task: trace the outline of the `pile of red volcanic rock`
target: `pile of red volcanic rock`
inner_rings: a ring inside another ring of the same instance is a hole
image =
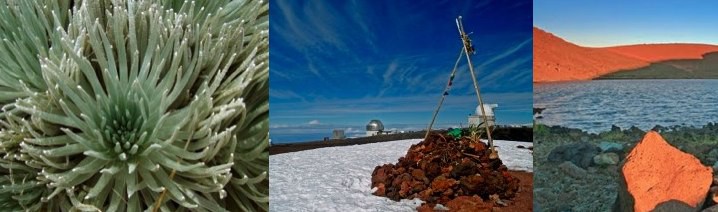
[[[514,197],[519,188],[519,180],[510,175],[507,168],[495,154],[492,158],[487,144],[464,137],[457,139],[450,136],[438,134],[432,134],[429,138],[417,144],[412,145],[405,156],[400,158],[397,164],[386,164],[375,168],[372,175],[372,188],[376,188],[374,195],[387,197],[394,200],[418,198],[426,202],[420,209],[431,209],[437,204],[441,204],[455,210],[464,207],[489,209],[499,205],[505,205],[504,200]]]

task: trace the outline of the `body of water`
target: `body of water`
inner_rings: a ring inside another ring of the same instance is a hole
[[[547,125],[557,125],[585,130],[589,132],[600,132],[609,130],[613,124],[624,129],[632,126],[636,126],[644,130],[650,129],[657,125],[666,126],[684,125],[689,126],[702,126],[710,122],[718,122],[718,80],[601,80],[574,82],[534,84],[534,107],[546,108],[542,113],[543,118],[537,121]]]

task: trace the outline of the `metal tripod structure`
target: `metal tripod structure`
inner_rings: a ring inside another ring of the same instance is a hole
[[[467,34],[465,33],[462,22],[462,18],[460,15],[456,20],[457,27],[462,41],[463,46],[458,58],[453,69],[448,83],[440,99],[437,107],[434,113],[431,121],[429,125],[424,139],[426,140],[431,131],[432,128],[439,111],[449,91],[459,63],[463,55],[465,54],[468,56],[466,57],[473,82],[474,87],[481,111],[481,116],[484,124],[488,139],[488,143],[493,156],[495,153],[495,151],[492,138],[488,120],[484,107],[483,101],[480,94],[480,91],[470,56],[474,51],[471,41]]]

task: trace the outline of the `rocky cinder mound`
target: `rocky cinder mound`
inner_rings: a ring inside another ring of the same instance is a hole
[[[621,177],[619,184],[617,201],[615,206],[617,211],[650,211],[664,207],[674,207],[678,205],[693,207],[694,211],[701,208],[713,180],[711,168],[703,165],[695,156],[684,152],[670,145],[656,131],[649,131],[645,136],[627,155],[620,169]],[[662,204],[670,201],[678,201],[684,204]]]
[[[436,204],[441,204],[455,210],[465,206],[489,209],[498,205],[506,205],[506,200],[514,197],[519,189],[519,180],[510,175],[507,168],[498,157],[492,158],[487,144],[464,137],[457,139],[447,135],[437,134],[431,134],[429,138],[417,144],[411,146],[406,155],[400,158],[397,164],[386,164],[376,167],[372,174],[372,187],[377,190],[373,193],[378,196],[384,196],[394,200],[418,198],[426,202],[421,208],[430,210]]]

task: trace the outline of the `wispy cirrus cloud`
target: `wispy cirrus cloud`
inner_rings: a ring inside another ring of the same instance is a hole
[[[478,68],[483,68],[495,62],[516,54],[518,51],[523,49],[527,47],[531,47],[532,41],[533,41],[532,37],[530,37],[517,45],[510,48],[506,49],[502,52],[499,54],[484,61],[480,61]],[[526,53],[528,52],[524,52],[522,53]]]
[[[361,128],[368,120],[377,118],[391,124],[405,124],[425,127],[447,82],[461,47],[454,19],[461,14],[467,31],[477,32],[471,35],[475,46],[482,51],[472,56],[485,102],[500,104],[496,114],[503,123],[525,123],[531,120],[532,89],[530,63],[532,33],[530,20],[497,24],[494,20],[508,20],[531,13],[530,0],[527,5],[512,8],[515,4],[499,1],[463,1],[458,4],[454,1],[415,0],[383,1],[298,1],[277,0],[269,2],[272,12],[270,30],[270,62],[270,122],[276,126],[307,126],[312,119],[322,121],[314,128],[327,127]],[[466,116],[474,111],[477,103],[470,75],[464,58],[458,69],[450,94],[446,99],[438,121],[447,125],[455,125],[466,121]],[[271,133],[280,133],[282,128],[277,128]]]
[[[355,46],[375,46],[373,33],[370,29],[369,25],[362,14],[363,2],[355,2],[343,7],[339,7],[316,1],[277,1],[273,13],[280,21],[272,22],[271,28],[279,33],[271,34],[286,42],[291,49],[303,54],[307,62],[315,64],[321,62],[322,57],[341,56],[345,59],[359,61],[352,52]]]
[[[303,101],[307,101],[302,96],[298,94],[293,91],[289,90],[276,89],[270,88],[270,96],[272,96],[272,98],[283,99],[300,99]]]

